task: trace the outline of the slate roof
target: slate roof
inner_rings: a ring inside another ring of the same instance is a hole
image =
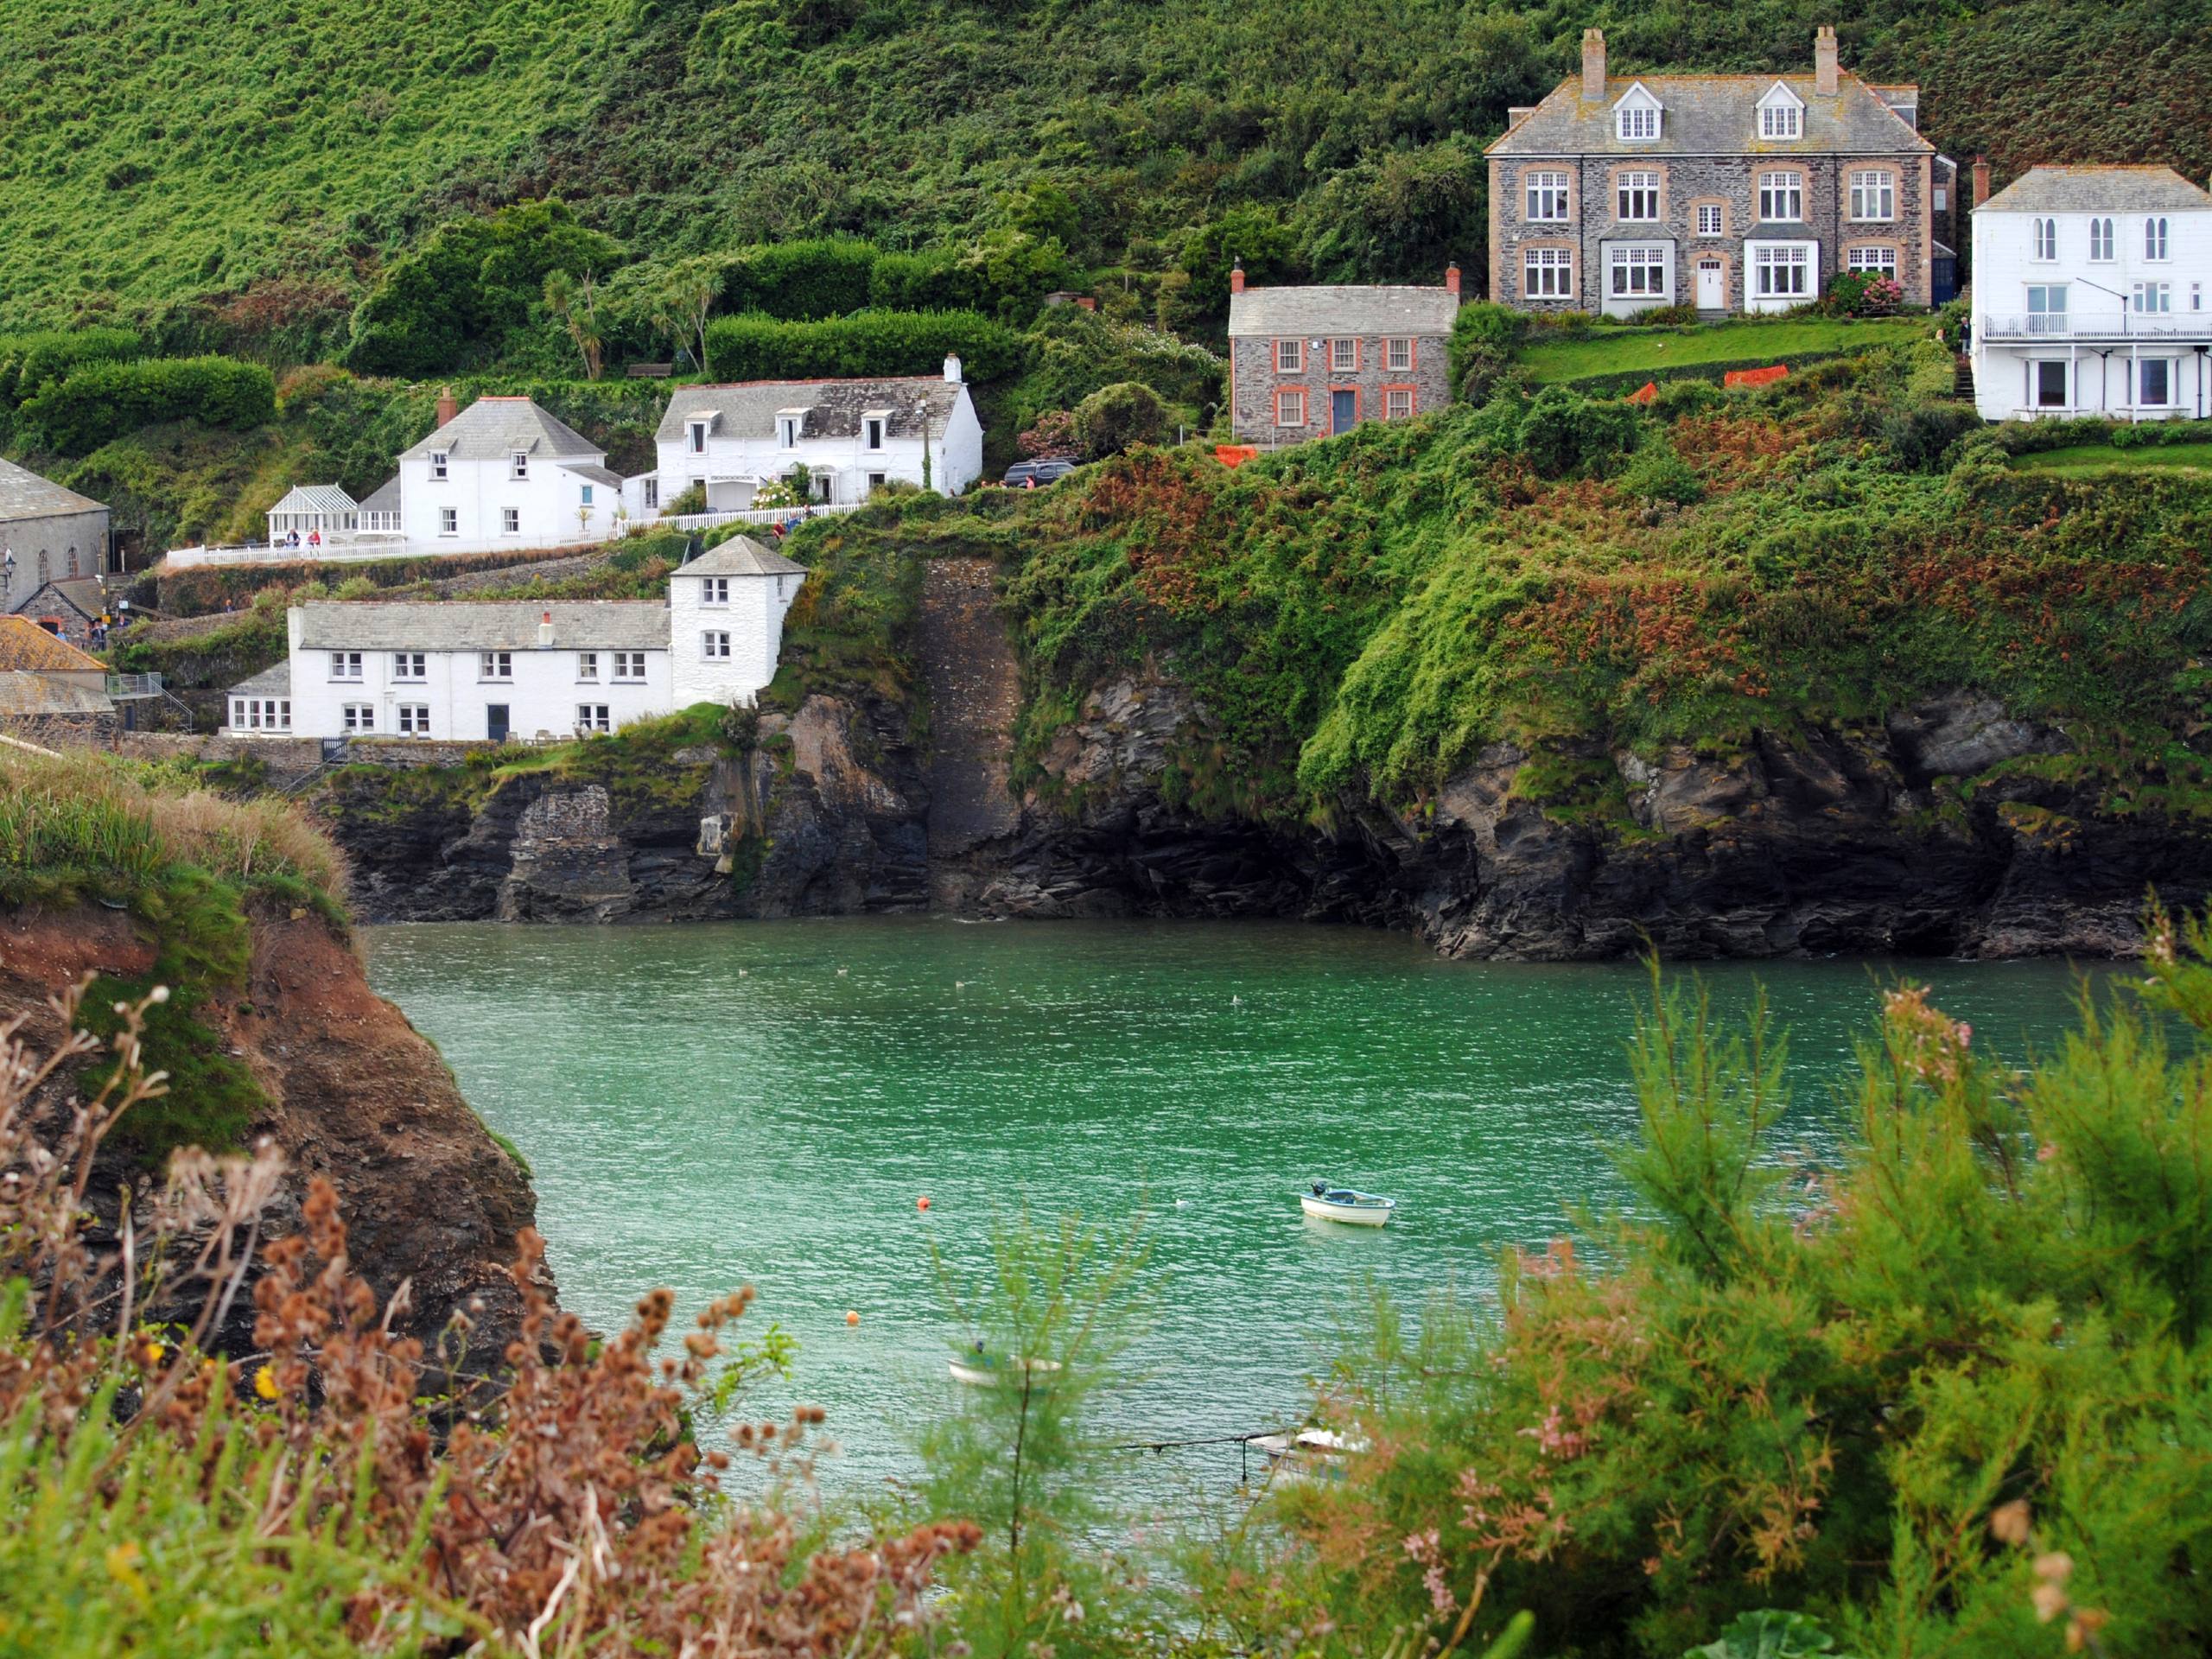
[[[106,506],[3,459],[0,459],[0,523],[107,511]]]
[[[28,618],[13,614],[0,617],[0,671],[59,673],[106,672],[102,664]]]
[[[0,671],[0,717],[112,714],[115,705],[104,691],[29,671]]]
[[[1974,210],[1977,213],[2160,212],[2212,209],[2212,196],[2169,167],[2124,165],[2036,166]]]
[[[68,605],[88,621],[96,620],[104,611],[104,592],[100,582],[94,577],[58,578],[36,586],[8,606],[10,612],[21,614],[43,609],[58,601]],[[22,561],[18,560],[17,575],[22,574]]]
[[[340,486],[332,485],[297,485],[268,511],[271,513],[319,513],[327,517],[355,512],[358,505]]]
[[[1306,285],[1248,289],[1230,296],[1228,331],[1230,337],[1272,336],[1387,335],[1431,337],[1448,335],[1459,309],[1459,298],[1444,287],[1409,285]]]
[[[805,574],[806,568],[772,550],[752,537],[740,534],[712,548],[671,574],[683,576],[757,576]]]
[[[289,661],[286,660],[230,687],[227,695],[234,696],[289,697],[291,690],[291,673]]]
[[[775,436],[775,417],[782,411],[803,407],[807,412],[802,439],[858,437],[864,413],[888,411],[887,438],[919,438],[922,431],[917,407],[927,407],[931,431],[941,434],[965,386],[937,376],[817,381],[765,381],[676,388],[656,434],[660,442],[682,442],[689,422],[704,414],[719,416],[709,435],[766,439]]]
[[[1819,94],[1813,74],[1610,76],[1603,101],[1584,100],[1579,76],[1563,81],[1524,118],[1487,147],[1485,155],[1510,158],[1594,155],[1662,157],[1693,155],[1786,156],[1830,153],[1885,155],[1932,153],[1934,149],[1872,87],[1846,72],[1834,97]],[[1661,134],[1657,140],[1630,143],[1617,137],[1612,107],[1639,83],[1662,105]],[[1758,106],[1778,81],[1805,105],[1800,139],[1762,140],[1758,136]]]
[[[571,458],[603,462],[604,452],[526,397],[518,396],[482,397],[401,454],[402,461],[424,455],[434,450],[443,450],[457,460],[502,459],[518,450],[548,458]]]
[[[552,649],[668,649],[671,623],[665,604],[658,601],[576,601],[386,602],[363,601],[313,603],[299,607],[302,620],[297,642],[304,649],[463,651],[538,649],[540,617],[550,611],[555,626]]]
[[[564,461],[560,464],[563,469],[593,482],[620,488],[624,481],[621,475],[598,463],[585,461]]]
[[[396,475],[381,486],[359,504],[362,511],[397,512],[402,507],[401,480]]]

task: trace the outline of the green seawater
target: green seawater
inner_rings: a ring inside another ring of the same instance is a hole
[[[1370,1284],[1415,1308],[1437,1292],[1485,1300],[1507,1245],[1543,1246],[1581,1205],[1603,1212],[1626,1201],[1603,1149],[1635,1122],[1624,1047],[1645,980],[1639,967],[1447,963],[1408,938],[1364,930],[1224,923],[993,925],[903,918],[639,929],[416,925],[365,930],[372,982],[442,1046],[470,1102],[530,1160],[563,1300],[600,1329],[618,1328],[645,1288],[671,1286],[685,1312],[743,1282],[761,1293],[748,1326],[779,1321],[801,1344],[793,1382],[756,1397],[749,1414],[778,1416],[798,1399],[824,1405],[836,1448],[818,1472],[832,1491],[912,1476],[914,1427],[957,1396],[944,1364],[957,1340],[929,1251],[963,1285],[981,1278],[994,1224],[1017,1214],[1147,1220],[1158,1296],[1108,1427],[1131,1441],[1248,1433],[1298,1421]],[[1781,1147],[1832,1151],[1854,1038],[1870,1031],[1878,988],[1903,976],[1934,983],[1940,1005],[2010,1058],[2050,1044],[2068,1021],[2076,979],[2064,964],[1834,961],[1704,966],[1718,1006],[1739,1010],[1760,982],[1789,1037],[1795,1101]],[[1402,1199],[1393,1224],[1371,1231],[1304,1219],[1294,1194],[1312,1177],[1366,1186]],[[1234,1447],[1131,1459],[1138,1488],[1233,1482]]]

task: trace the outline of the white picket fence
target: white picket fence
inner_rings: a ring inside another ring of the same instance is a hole
[[[335,564],[406,557],[441,557],[514,550],[573,550],[581,553],[610,538],[605,537],[580,540],[571,535],[504,536],[488,539],[461,541],[442,538],[428,543],[395,539],[382,542],[327,543],[319,547],[271,545],[263,543],[202,546],[168,550],[164,562],[176,569],[203,566],[310,563]]]
[[[843,514],[855,510],[862,503],[816,503],[799,507],[713,511],[699,513],[666,516],[651,522],[654,527],[667,527],[690,531],[735,523],[770,525],[778,524],[796,524],[810,518]]]

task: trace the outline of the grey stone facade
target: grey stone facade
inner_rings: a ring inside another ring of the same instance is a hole
[[[1516,118],[1490,150],[1490,295],[1495,301],[1531,311],[1630,314],[1658,306],[1692,306],[1708,314],[1785,309],[1813,299],[1858,255],[1895,274],[1908,305],[1929,303],[1935,224],[1932,190],[1936,156],[1906,118],[1909,88],[1875,89],[1836,68],[1833,36],[1823,33],[1813,75],[1607,76],[1602,35],[1586,36],[1585,72]],[[1624,137],[1619,111],[1632,103],[1652,110],[1648,137]],[[1782,111],[1790,136],[1764,137],[1763,105]],[[1770,293],[1757,280],[1762,248],[1783,274]],[[1878,183],[1853,201],[1854,175]],[[1778,201],[1797,210],[1768,214]]]
[[[1370,419],[1408,418],[1439,410],[1451,402],[1448,340],[1459,299],[1456,269],[1443,287],[1313,287],[1247,289],[1237,284],[1232,292],[1230,337],[1231,425],[1238,442],[1269,449],[1333,435]],[[1295,366],[1283,366],[1287,349]]]
[[[0,550],[12,554],[16,563],[7,582],[16,600],[48,582],[105,575],[109,563],[109,508],[4,460],[0,460]]]

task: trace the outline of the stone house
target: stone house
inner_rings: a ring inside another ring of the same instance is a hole
[[[1602,32],[1585,30],[1581,76],[1564,82],[1537,105],[1514,111],[1508,131],[1489,146],[1491,297],[1523,310],[1626,315],[1684,304],[1712,315],[1785,310],[1815,300],[1837,270],[1870,270],[1898,282],[1907,304],[1929,304],[1939,248],[1934,224],[1938,156],[1916,130],[1918,89],[1906,86],[1872,86],[1840,69],[1834,29],[1818,30],[1811,74],[1611,76]]]
[[[1248,288],[1241,265],[1232,270],[1229,325],[1230,397],[1233,430],[1238,442],[1271,448],[1342,433],[1366,420],[1409,418],[1445,408],[1451,400],[1448,342],[1461,303],[1459,268],[1448,267],[1443,285],[1325,285]]]
[[[119,726],[117,706],[106,693],[107,674],[103,664],[25,617],[0,616],[0,730],[16,738],[51,747],[110,742]]]
[[[109,615],[107,594],[101,580],[96,576],[59,577],[34,583],[22,579],[19,560],[16,576],[8,597],[0,602],[0,612],[31,621],[50,633],[80,646],[96,647],[104,643],[105,619]]]
[[[110,515],[108,507],[0,458],[0,606],[13,613],[30,593],[53,581],[97,577],[108,570],[110,557]]]

